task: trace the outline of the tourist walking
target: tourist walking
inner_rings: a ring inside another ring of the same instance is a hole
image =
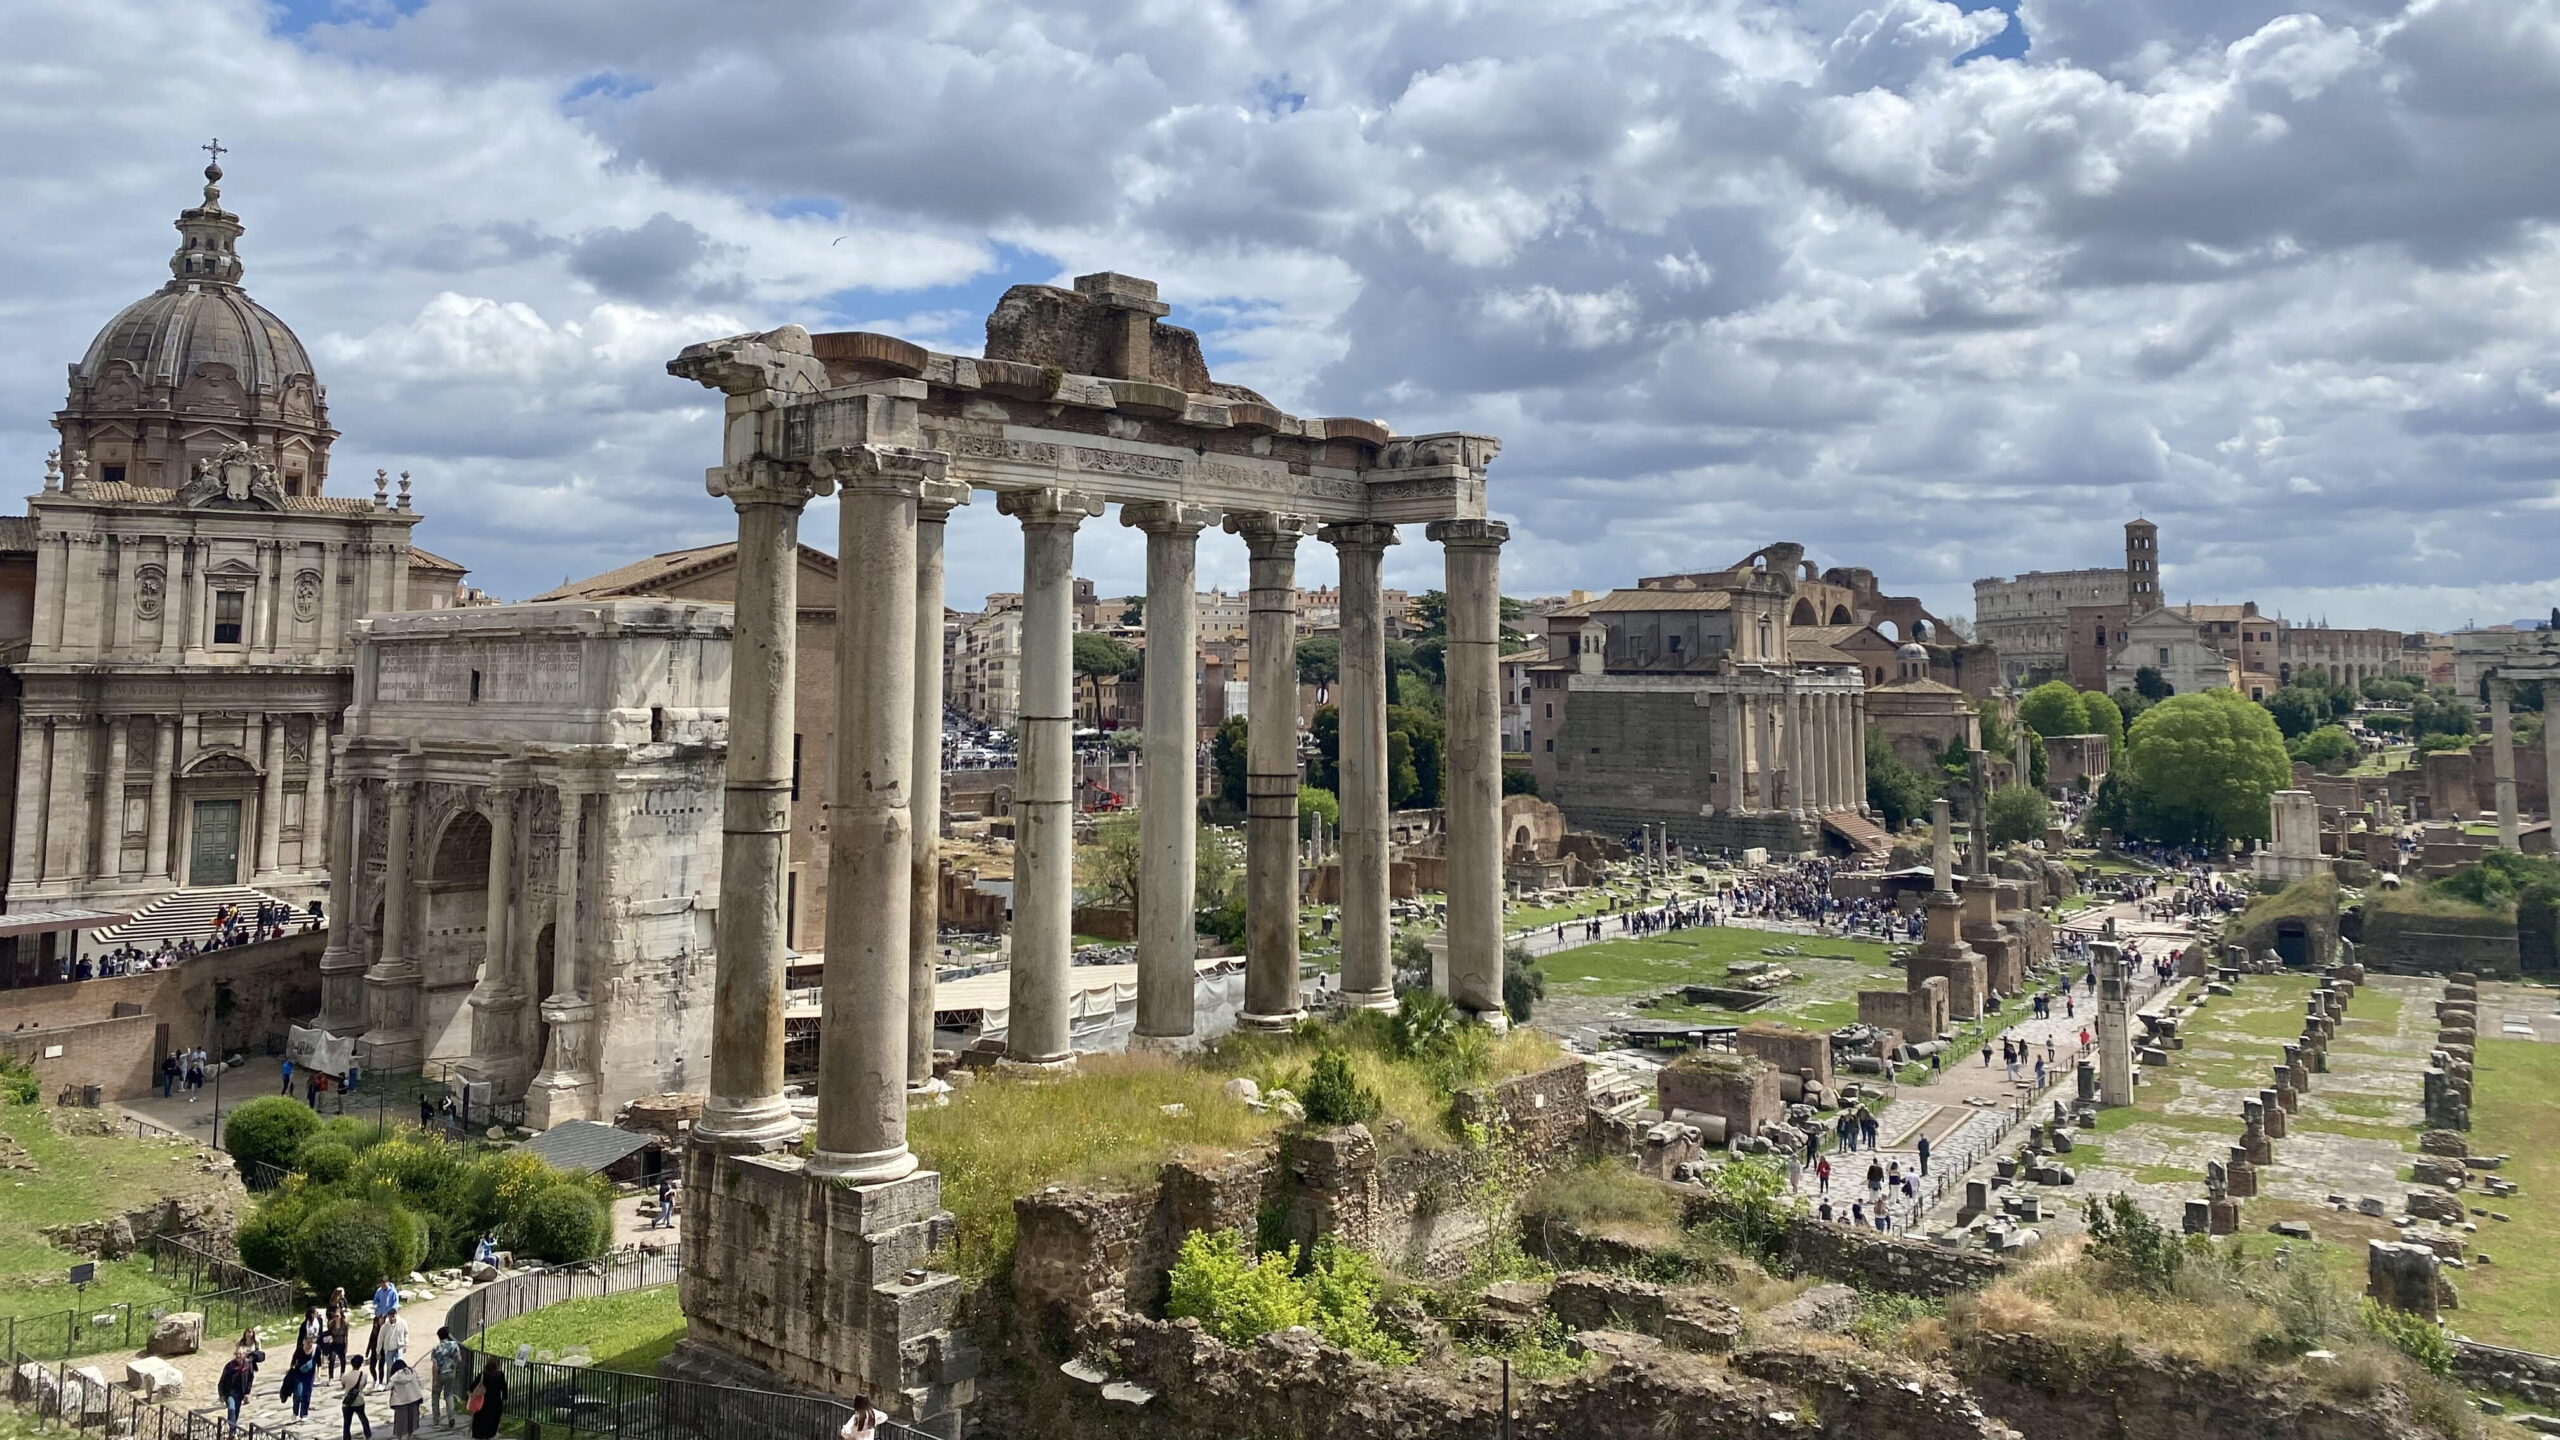
[[[217,1395],[225,1409],[227,1433],[237,1436],[241,1409],[250,1394],[254,1378],[254,1369],[245,1350],[236,1350],[221,1372],[217,1384]]]
[[[1929,1138],[1924,1135],[1917,1140],[1916,1149],[1921,1175],[1928,1176],[1932,1146]]]
[[[282,1083],[280,1093],[289,1096],[291,1091],[295,1066],[292,1058],[288,1057],[282,1061],[281,1068]]]
[[[390,1363],[390,1372],[385,1387],[386,1399],[392,1411],[394,1440],[407,1440],[417,1434],[419,1413],[424,1399],[424,1389],[417,1371],[403,1359],[395,1358]]]
[[[462,1411],[462,1349],[447,1327],[438,1327],[436,1344],[430,1352],[433,1401],[431,1411],[441,1428],[452,1429]]]
[[[372,1440],[370,1421],[366,1409],[368,1382],[365,1365],[360,1361],[346,1366],[341,1396],[342,1418],[342,1440],[350,1440],[354,1429],[360,1424],[368,1440]]]
[[[329,1368],[329,1376],[334,1381],[340,1374],[346,1362],[351,1323],[344,1290],[342,1286],[332,1291],[326,1314],[326,1337],[323,1344],[322,1355]]]
[[[472,1440],[494,1440],[502,1421],[508,1386],[499,1360],[494,1355],[485,1361],[477,1383],[466,1402]]]
[[[839,1431],[839,1440],[873,1440],[886,1416],[874,1407],[866,1395],[855,1399],[853,1411]]]
[[[307,1335],[298,1339],[295,1351],[284,1375],[279,1393],[279,1400],[291,1404],[295,1419],[307,1418],[318,1367],[318,1343],[316,1337]]]
[[[376,1326],[374,1357],[376,1378],[387,1380],[388,1367],[404,1361],[409,1332],[406,1321],[396,1309]]]

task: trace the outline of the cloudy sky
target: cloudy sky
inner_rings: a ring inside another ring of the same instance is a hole
[[[1783,538],[1961,613],[1977,576],[2113,562],[2124,518],[2159,521],[2172,600],[2256,600],[2296,618],[2419,628],[2535,615],[2560,602],[2560,0],[2014,0],[2015,10],[1914,0],[1611,4],[1584,0],[946,0],[918,4],[763,0],[16,0],[0,9],[1,461],[35,489],[65,366],[113,311],[158,283],[209,135],[228,145],[225,204],[245,217],[247,282],[313,349],[340,430],[332,489],[356,494],[377,465],[415,473],[427,544],[508,598],[731,529],[699,473],[717,454],[712,411],[661,365],[684,342],[778,324],[881,329],[966,352],[1004,287],[1106,268],[1155,277],[1218,371],[1293,410],[1503,435],[1493,508],[1514,524],[1504,589],[1530,595],[1721,563]],[[956,523],[954,599],[1018,587],[1018,545],[984,502]],[[1088,525],[1079,566],[1109,593],[1141,582],[1135,533]],[[1392,559],[1391,582],[1430,585],[1437,558],[1415,533]],[[1241,545],[1204,543],[1204,576],[1240,581]],[[1302,574],[1329,581],[1329,553],[1310,545]],[[833,549],[831,508],[807,528]]]

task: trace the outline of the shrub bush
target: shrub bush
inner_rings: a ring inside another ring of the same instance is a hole
[[[356,1152],[340,1142],[321,1136],[307,1142],[295,1153],[293,1167],[313,1183],[325,1186],[335,1185],[346,1179],[356,1163]]]
[[[2134,1201],[2120,1191],[2085,1203],[2084,1212],[2088,1228],[2088,1253],[2109,1268],[2121,1281],[2153,1294],[2166,1294],[2172,1287],[2185,1257],[2180,1239],[2139,1208]]]
[[[1514,1025],[1526,1025],[1531,1018],[1536,1003],[1544,998],[1546,981],[1543,971],[1533,961],[1525,944],[1515,943],[1506,948],[1503,984],[1503,999],[1506,1013]]]
[[[343,1287],[350,1296],[367,1295],[382,1278],[406,1276],[424,1256],[424,1229],[413,1215],[398,1208],[345,1199],[325,1201],[311,1212],[297,1231],[294,1248],[294,1271],[306,1290],[318,1296]]]
[[[1169,1278],[1168,1319],[1197,1318],[1209,1333],[1230,1344],[1244,1345],[1263,1334],[1311,1322],[1314,1304],[1293,1274],[1295,1249],[1280,1251],[1266,1258],[1248,1254],[1242,1237],[1232,1231],[1187,1234]]]
[[[241,1224],[234,1239],[243,1264],[264,1275],[279,1277],[295,1274],[297,1264],[296,1247],[299,1228],[310,1212],[309,1192],[298,1183],[289,1181],[286,1187],[273,1194]]]
[[[1363,1123],[1377,1117],[1382,1107],[1379,1094],[1358,1084],[1347,1056],[1338,1049],[1327,1048],[1315,1055],[1299,1095],[1309,1122],[1319,1125],[1336,1126]]]
[[[2369,1298],[2361,1301],[2359,1315],[2365,1328],[2399,1349],[2429,1373],[2441,1377],[2450,1377],[2455,1352],[2452,1342],[2440,1326],[2408,1312],[2385,1306]]]
[[[307,1106],[286,1096],[274,1095],[252,1100],[231,1111],[225,1122],[225,1147],[244,1174],[256,1163],[289,1168],[297,1152],[321,1125],[318,1117]]]
[[[575,1181],[559,1181],[534,1196],[519,1218],[520,1247],[524,1252],[549,1263],[568,1263],[591,1259],[605,1250],[608,1237],[608,1221],[603,1206],[589,1188]]]
[[[31,1105],[37,1103],[41,1092],[31,1066],[10,1054],[0,1054],[0,1104],[17,1105]]]

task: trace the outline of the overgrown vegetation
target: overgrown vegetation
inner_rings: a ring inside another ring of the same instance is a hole
[[[609,1187],[601,1178],[572,1176],[521,1150],[477,1151],[427,1132],[403,1129],[384,1132],[351,1116],[322,1120],[285,1097],[265,1097],[234,1112],[225,1139],[236,1161],[283,1164],[290,1173],[239,1228],[237,1243],[243,1262],[262,1273],[293,1278],[315,1295],[343,1285],[351,1295],[414,1269],[461,1264],[484,1234],[523,1257],[555,1264],[592,1259],[610,1246]]]
[[[1249,1252],[1242,1236],[1230,1231],[1194,1232],[1187,1236],[1169,1278],[1168,1318],[1198,1318],[1209,1332],[1230,1344],[1245,1345],[1261,1335],[1301,1325],[1315,1330],[1329,1342],[1368,1359],[1389,1364],[1411,1364],[1415,1353],[1379,1327],[1374,1307],[1384,1280],[1376,1262],[1363,1253],[1324,1240],[1303,1258],[1295,1245],[1259,1255]]]
[[[2084,1202],[2083,1213],[2088,1229],[2088,1255],[2121,1282],[2150,1294],[2167,1294],[2172,1289],[2185,1258],[2183,1242],[2137,1206],[2129,1196],[2120,1191]]]

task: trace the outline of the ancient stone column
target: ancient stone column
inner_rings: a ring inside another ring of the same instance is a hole
[[[330,772],[330,737],[328,716],[318,713],[311,718],[307,743],[302,836],[300,855],[302,868],[307,871],[326,861],[331,833]]]
[[[2492,735],[2492,754],[2497,816],[2497,842],[2500,848],[2513,853],[2520,853],[2520,828],[2511,723],[2511,683],[2504,675],[2492,673],[2488,684]]]
[[[116,884],[120,874],[121,839],[124,827],[123,792],[128,763],[128,740],[129,718],[111,715],[107,721],[109,745],[106,767],[101,779],[100,822],[97,833],[96,873],[101,884]]]
[[[1018,1064],[1050,1066],[1073,1058],[1070,1028],[1074,819],[1072,643],[1074,538],[1078,525],[1104,508],[1100,496],[1076,490],[1046,488],[1001,494],[998,509],[1020,521],[1024,534],[1024,598],[1020,637],[1014,910],[1006,1058]]]
[[[1432,521],[1427,536],[1444,546],[1448,626],[1445,656],[1447,731],[1445,816],[1448,923],[1447,958],[1450,998],[1460,1008],[1498,1025],[1504,1022],[1498,658],[1499,626],[1498,559],[1508,526],[1492,519]]]
[[[1123,505],[1121,521],[1146,535],[1147,585],[1143,617],[1146,630],[1140,880],[1137,899],[1137,1008],[1134,1036],[1145,1042],[1173,1041],[1195,1033],[1196,944],[1194,911],[1197,833],[1196,541],[1214,512],[1173,502]]]
[[[1954,896],[1950,801],[1940,796],[1932,801],[1932,846],[1933,894]]]
[[[1729,755],[1725,783],[1725,811],[1728,815],[1741,813],[1747,805],[1746,779],[1748,748],[1746,718],[1741,697],[1735,692],[1725,691],[1721,705]]]
[[[337,827],[337,843],[332,855],[328,939],[319,967],[322,979],[322,1028],[334,1035],[345,1035],[361,1029],[366,1015],[366,962],[357,944],[362,928],[360,900],[365,858],[369,779],[342,771],[340,803],[347,808],[346,823]]]
[[[947,521],[952,510],[968,503],[968,486],[944,478],[920,481],[917,505],[912,779],[909,800],[913,829],[908,946],[908,1009],[906,1083],[911,1094],[933,1084],[932,1060],[938,954],[939,846],[944,694],[942,657]]]
[[[265,717],[264,772],[262,779],[255,873],[261,877],[272,877],[278,868],[283,804],[286,727],[285,716],[270,714]]]
[[[1247,759],[1247,994],[1237,1024],[1250,1028],[1286,1028],[1303,1016],[1299,985],[1297,683],[1295,663],[1295,551],[1311,524],[1299,517],[1259,512],[1227,516],[1224,528],[1246,540],[1250,561],[1247,644],[1252,666],[1249,685]]]
[[[559,831],[556,852],[553,991],[540,1005],[540,1019],[550,1026],[550,1045],[526,1097],[527,1127],[539,1130],[573,1119],[594,1119],[594,1087],[587,1078],[589,1030],[594,1009],[587,995],[580,928],[580,902],[584,879],[580,856],[586,792],[565,772],[554,780],[559,802]],[[719,1039],[715,1032],[715,1066]]]
[[[786,402],[825,388],[826,376],[805,330],[791,325],[771,332],[688,347],[666,369],[724,394],[722,464],[706,473],[706,489],[731,501],[739,518],[728,747],[725,764],[722,856],[709,1094],[691,1136],[698,1142],[731,1151],[766,1151],[795,1142],[801,1129],[782,1093],[786,937],[783,932],[797,628],[798,523],[807,502],[831,485],[794,460],[783,417]]]
[[[417,962],[408,955],[411,864],[413,844],[412,813],[420,765],[414,756],[396,758],[387,786],[386,858],[379,954],[365,974],[369,1027],[361,1039],[366,1069],[407,1069],[420,1063],[422,1040],[418,1021],[421,975]]]
[[[2100,1103],[2108,1108],[2132,1105],[2134,1080],[2130,1011],[2130,981],[2119,943],[2111,940],[2092,941],[2093,960],[2098,980],[2098,1012],[2095,1033],[2099,1061]]]
[[[1394,1008],[1391,950],[1389,825],[1390,801],[1387,771],[1386,686],[1381,574],[1384,549],[1398,542],[1396,527],[1387,523],[1327,526],[1319,536],[1335,547],[1339,560],[1341,656],[1338,688],[1341,916],[1342,954],[1341,1003],[1348,1007]]]
[[[1795,818],[1802,821],[1813,807],[1814,769],[1810,744],[1809,703],[1803,691],[1790,689],[1782,698],[1784,745],[1788,774],[1786,796],[1788,809]]]
[[[1851,714],[1850,732],[1848,738],[1855,807],[1863,814],[1872,813],[1866,782],[1865,756],[1866,714],[1864,693],[1854,692],[1850,698]]]
[[[1786,805],[1794,783],[1793,773],[1782,774],[1785,762],[1779,734],[1781,697],[1770,695],[1755,698],[1760,727],[1756,739],[1761,759],[1762,807],[1763,811],[1776,812]]]
[[[147,884],[172,876],[169,838],[177,741],[175,717],[151,717],[148,722],[152,732],[153,754],[143,876]]]
[[[803,467],[753,457],[713,472],[715,491],[730,500],[739,515],[729,737],[724,776],[723,848],[716,930],[715,1000],[709,1093],[693,1139],[729,1151],[768,1151],[797,1141],[801,1126],[782,1094],[786,950],[781,899],[789,861],[789,795],[796,686],[798,523],[808,501],[833,487]],[[568,991],[555,967],[555,997]],[[555,931],[555,958],[562,938],[566,928]]]
[[[471,1053],[477,1075],[511,1092],[528,1076],[516,1039],[527,994],[513,963],[512,927],[516,911],[514,864],[518,792],[527,780],[528,765],[520,760],[504,760],[493,766],[493,780],[483,807],[491,827],[486,889],[484,957],[479,980],[471,995]]]
[[[906,1141],[906,1099],[910,1026],[911,907],[916,851],[910,794],[916,783],[917,561],[918,500],[923,483],[941,481],[945,460],[941,453],[869,444],[824,452],[817,464],[837,481],[840,500],[837,703],[832,793],[828,809],[828,910],[816,1144],[809,1170],[856,1186],[896,1180],[918,1168]]]

